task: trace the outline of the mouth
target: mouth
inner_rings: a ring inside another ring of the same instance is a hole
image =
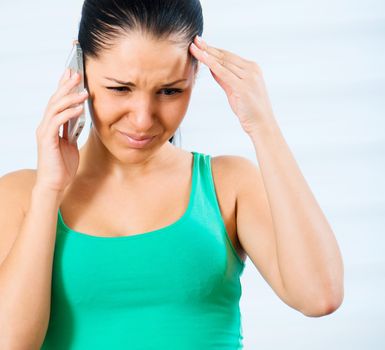
[[[142,136],[129,134],[119,131],[119,134],[123,136],[125,141],[129,143],[128,144],[135,148],[141,148],[149,144],[155,137],[156,136],[152,136],[140,135]]]

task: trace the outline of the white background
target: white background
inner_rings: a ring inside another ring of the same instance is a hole
[[[205,20],[204,38],[213,46],[221,47],[253,60],[261,66],[279,125],[303,173],[334,230],[345,260],[345,298],[341,307],[333,314],[320,318],[309,318],[284,304],[265,282],[249,259],[242,278],[243,293],[241,302],[245,349],[383,349],[385,345],[384,325],[385,321],[385,258],[384,254],[385,208],[385,112],[385,4],[384,0],[265,1],[245,0],[239,1],[207,0],[202,2]],[[48,99],[55,90],[76,33],[82,0],[53,1],[43,0],[13,2],[0,0],[0,175],[22,168],[36,168],[37,152],[35,140],[35,130],[42,117]],[[182,148],[216,155],[223,154],[242,155],[258,163],[252,143],[228,105],[225,94],[213,79],[206,67],[202,67],[193,95],[189,110],[182,125]],[[84,143],[89,126],[89,120],[78,145]]]

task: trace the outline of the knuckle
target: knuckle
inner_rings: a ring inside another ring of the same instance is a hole
[[[79,82],[80,75],[79,74],[75,77],[71,76],[71,77],[66,83],[68,86],[77,85]]]
[[[63,104],[66,105],[72,105],[74,103],[80,102],[81,100],[81,96],[77,93],[73,93],[67,96],[63,99]]]
[[[52,106],[50,105],[51,106],[47,106],[47,107],[44,114],[44,118],[50,117],[49,116],[53,113],[51,112],[52,110]]]
[[[75,84],[75,82],[73,78],[71,77],[69,80],[64,83],[64,86],[70,86]]]
[[[35,133],[35,135],[36,139],[40,139],[42,134],[42,126],[41,124],[36,128]]]
[[[60,114],[57,116],[58,117],[54,119],[54,123],[53,124],[55,129],[59,128],[60,126],[63,122],[64,119],[65,121],[66,115],[64,112]]]
[[[79,101],[83,100],[83,99],[86,95],[79,93],[81,92],[77,92],[73,94],[73,98]]]
[[[250,64],[252,68],[255,73],[260,74],[262,73],[262,71],[259,65],[254,61],[250,61]]]
[[[55,128],[61,127],[60,126],[62,122],[61,120],[65,117],[65,113],[63,112],[59,114],[54,118],[53,119],[51,125]]]
[[[79,109],[77,104],[76,106],[74,106],[70,108],[65,111],[67,116],[71,116],[76,114],[80,112],[81,108],[80,107]]]
[[[49,99],[48,102],[51,103],[55,100],[56,94],[52,94]]]

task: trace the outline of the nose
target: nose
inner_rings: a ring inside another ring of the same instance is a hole
[[[131,130],[139,133],[140,132],[146,132],[151,129],[154,123],[154,117],[155,107],[151,97],[144,94],[140,95],[138,94],[132,104],[130,110],[128,114],[128,118],[131,125],[135,130]]]

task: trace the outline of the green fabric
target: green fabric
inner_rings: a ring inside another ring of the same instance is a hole
[[[208,349],[234,350],[243,348],[242,324],[239,303],[241,292],[240,280],[245,264],[238,256],[227,234],[217,201],[211,170],[211,155],[193,152],[194,158],[189,207],[180,219],[170,225],[150,232],[118,237],[99,237],[71,230],[64,222],[59,209],[56,244],[54,256],[52,282],[51,316],[45,340],[41,349],[66,350],[128,349],[133,350],[203,350]]]

